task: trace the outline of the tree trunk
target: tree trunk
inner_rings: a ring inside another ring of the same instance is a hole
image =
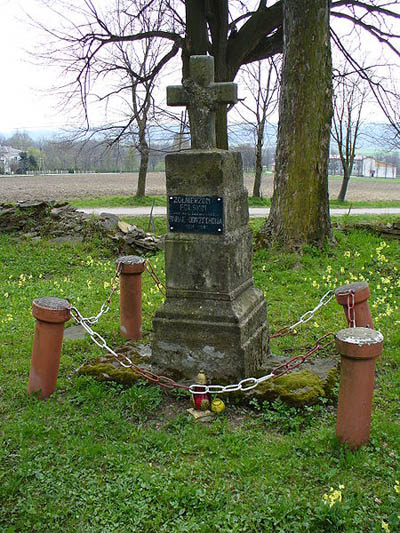
[[[188,55],[203,55],[207,54],[208,46],[208,40],[206,16],[205,0],[185,0],[186,20],[186,47]]]
[[[139,170],[138,183],[136,193],[136,197],[141,197],[145,196],[145,192],[147,172],[149,159],[149,150],[147,142],[144,136],[139,140],[138,150],[140,154],[140,165]]]
[[[343,178],[340,191],[337,199],[340,201],[344,201],[346,195],[351,173],[350,169],[344,166],[343,171]]]
[[[328,167],[330,128],[332,114],[331,57],[329,27],[329,0],[284,0],[284,61],[282,74],[276,167],[273,195],[270,216],[258,236],[259,244],[267,246],[275,244],[291,250],[300,250],[305,244],[312,244],[320,248],[332,237],[329,213],[328,180]]]
[[[221,149],[228,150],[229,146],[228,145],[228,125],[227,110],[227,106],[223,104],[218,106],[216,114],[216,146]]]
[[[263,137],[264,124],[259,124],[257,132],[256,154],[255,169],[255,179],[253,189],[253,197],[261,198],[261,187],[262,165],[262,159]]]

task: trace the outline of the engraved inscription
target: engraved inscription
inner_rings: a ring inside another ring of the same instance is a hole
[[[199,233],[214,234],[223,234],[223,198],[216,196],[179,196],[169,196],[169,230],[173,232]]]

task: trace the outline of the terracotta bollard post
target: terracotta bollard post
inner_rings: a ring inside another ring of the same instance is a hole
[[[362,327],[357,327],[340,330],[335,337],[336,347],[341,356],[341,371],[336,433],[341,443],[347,443],[351,449],[356,449],[369,441],[370,426],[375,372],[375,359],[382,353],[383,345],[383,335],[378,331]]]
[[[65,322],[70,319],[70,305],[66,300],[52,297],[46,297],[33,300],[32,312],[36,322],[28,387],[28,393],[40,393],[40,398],[47,398],[54,392],[56,388]]]
[[[347,321],[349,327],[368,327],[372,329],[374,328],[372,318],[369,307],[368,300],[370,293],[369,285],[365,282],[357,282],[341,286],[335,290],[335,295],[338,303],[343,306]]]
[[[142,290],[141,275],[145,269],[145,259],[137,256],[125,256],[116,259],[117,268],[120,268],[120,332],[123,337],[134,340],[140,340],[142,335]]]

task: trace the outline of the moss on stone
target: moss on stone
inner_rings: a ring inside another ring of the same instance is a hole
[[[327,377],[323,379],[310,370],[303,370],[299,372],[293,372],[285,376],[261,383],[253,392],[252,396],[264,400],[273,400],[279,398],[292,405],[300,406],[313,404],[320,398],[328,395],[336,382],[337,376],[337,372],[336,368],[332,368],[328,373]]]
[[[100,381],[113,381],[125,385],[132,385],[141,377],[128,368],[124,368],[117,363],[113,357],[109,356],[103,356],[98,358],[94,359],[83,365],[77,370],[77,374],[91,376]]]

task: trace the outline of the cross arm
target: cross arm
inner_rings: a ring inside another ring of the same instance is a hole
[[[228,104],[234,104],[238,102],[238,89],[236,83],[228,82],[218,82],[210,85],[215,101],[219,103]]]
[[[184,87],[180,85],[173,86],[167,86],[167,106],[187,106],[189,103],[189,97]]]

